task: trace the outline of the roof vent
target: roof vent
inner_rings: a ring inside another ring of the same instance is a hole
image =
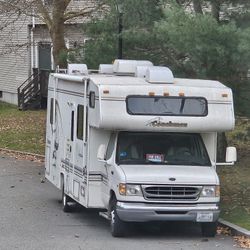
[[[149,61],[135,60],[124,60],[119,59],[115,60],[113,67],[114,72],[118,74],[135,74],[137,65],[138,66],[153,66],[153,63]]]
[[[88,75],[88,69],[86,64],[68,64],[68,74],[75,74],[80,75],[85,74],[83,75]]]
[[[148,70],[149,66],[137,66],[136,69],[135,76],[139,78],[145,78],[146,76],[147,68]]]
[[[168,67],[154,66],[153,67],[149,67],[146,72],[146,81],[150,82],[151,83],[174,83],[174,77],[172,72]]]
[[[111,64],[100,64],[99,66],[99,70],[98,70],[100,74],[111,74],[115,73],[113,71],[113,65]]]

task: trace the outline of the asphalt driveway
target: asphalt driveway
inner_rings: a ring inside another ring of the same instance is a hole
[[[32,250],[40,249],[42,250],[51,249],[90,250],[94,249],[121,250],[125,249],[162,250],[175,249],[182,250],[200,249],[209,250],[213,249],[226,250],[237,249],[231,236],[227,236],[219,235],[214,238],[203,238],[200,233],[200,229],[197,225],[188,223],[167,223],[160,229],[156,225],[148,224],[135,224],[131,225],[129,235],[125,238],[113,238],[109,231],[109,225],[107,221],[99,216],[97,210],[86,210],[79,206],[75,206],[70,214],[63,213],[59,200],[62,193],[49,183],[41,181],[44,177],[44,167],[42,164],[29,161],[22,161],[0,155],[0,249],[7,250],[17,249]]]

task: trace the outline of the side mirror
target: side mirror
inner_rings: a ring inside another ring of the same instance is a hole
[[[101,144],[98,149],[97,156],[98,161],[100,161],[104,162],[105,160],[106,149],[106,145],[105,144]]]
[[[235,147],[227,147],[226,150],[226,162],[236,162],[237,160],[237,152]]]
[[[237,152],[235,147],[227,147],[226,150],[226,162],[224,163],[216,163],[217,166],[224,166],[228,165],[229,166],[234,165],[237,160]]]

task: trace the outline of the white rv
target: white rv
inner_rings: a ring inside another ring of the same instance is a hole
[[[216,163],[217,132],[232,130],[235,124],[232,90],[217,81],[174,78],[169,68],[153,66],[149,61],[116,60],[113,65],[100,65],[98,73],[89,73],[85,65],[70,65],[68,74],[51,74],[48,89],[48,105],[46,143],[46,178],[62,191],[63,211],[69,211],[71,201],[75,201],[87,208],[100,208],[102,216],[110,220],[112,235],[118,237],[124,235],[127,223],[132,222],[161,221],[193,221],[201,224],[203,236],[214,236],[216,232],[216,224],[219,215],[220,185],[216,169],[216,165],[233,165],[236,160],[236,149],[232,147],[227,148],[226,163]]]

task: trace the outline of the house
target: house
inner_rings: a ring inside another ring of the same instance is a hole
[[[20,85],[26,81],[33,78],[32,74],[38,70],[55,70],[55,66],[53,61],[52,52],[53,48],[47,27],[40,19],[31,16],[18,13],[8,13],[3,11],[0,14],[0,90],[0,101],[3,101],[14,104],[18,104],[18,94],[17,90]],[[73,48],[84,42],[84,36],[81,23],[86,22],[87,18],[77,18],[65,24],[65,40],[68,48]],[[69,7],[78,9],[92,2],[88,0],[72,0],[72,1]],[[46,5],[50,5],[53,1],[44,0]]]

